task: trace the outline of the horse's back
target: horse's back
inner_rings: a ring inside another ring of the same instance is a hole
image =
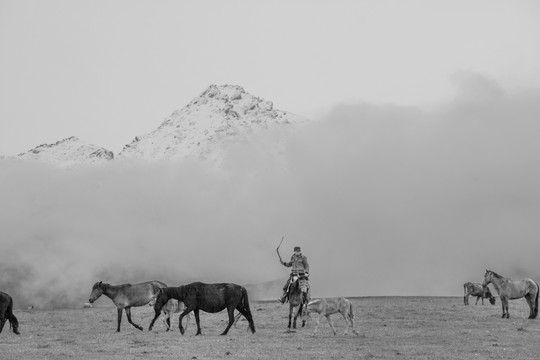
[[[0,291],[0,317],[4,317],[5,312],[13,306],[13,301],[11,296],[6,293]]]
[[[140,306],[147,305],[152,299],[154,295],[158,293],[160,288],[166,287],[166,285],[159,281],[148,281],[144,282],[135,284],[126,284],[118,285],[119,290],[115,299],[114,302],[118,304],[122,304],[125,306]]]
[[[199,282],[195,282],[185,285],[183,289],[186,295],[184,303],[187,305],[192,304],[207,312],[217,312],[222,310],[230,304],[237,304],[242,300],[244,289],[242,286],[232,283],[215,283],[211,284]]]
[[[231,296],[241,294],[244,288],[240,285],[232,283],[210,283],[195,282],[190,284],[186,285],[189,289],[188,291],[194,292],[200,295],[207,296],[214,296],[220,298],[224,298],[227,296]]]
[[[500,296],[503,296],[511,300],[518,299],[530,293],[536,294],[539,290],[538,285],[535,281],[530,278],[526,278],[518,280],[514,280],[505,278],[499,285],[498,291]]]
[[[317,299],[312,301],[307,304],[311,311],[317,312],[321,314],[328,315],[334,314],[340,312],[348,313],[351,306],[350,302],[347,298],[343,297],[338,298],[327,298]]]

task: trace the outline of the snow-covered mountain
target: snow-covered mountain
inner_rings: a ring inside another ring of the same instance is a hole
[[[53,144],[42,144],[26,152],[19,154],[17,158],[25,160],[33,160],[40,161],[61,167],[65,167],[75,165],[89,165],[102,164],[115,158],[113,152],[98,146],[85,142],[73,136],[59,141]]]
[[[139,136],[123,148],[117,158],[168,159],[181,159],[190,158],[212,162],[219,166],[225,155],[233,145],[240,144],[245,145],[265,157],[275,158],[280,156],[288,133],[304,123],[306,119],[288,112],[274,109],[273,103],[247,93],[242,87],[233,85],[211,86],[182,109],[175,111],[155,130],[145,135]]]
[[[95,165],[115,159],[173,160],[192,159],[208,162],[214,166],[221,167],[227,153],[233,151],[241,151],[256,154],[259,158],[271,160],[281,158],[288,134],[299,126],[306,123],[307,119],[285,111],[274,109],[273,103],[247,93],[242,87],[234,85],[211,86],[183,108],[174,112],[156,129],[144,135],[138,136],[115,157],[113,152],[98,146],[86,143],[76,137],[71,137],[52,144],[44,144],[18,155],[19,159],[41,161],[63,167],[78,165]]]

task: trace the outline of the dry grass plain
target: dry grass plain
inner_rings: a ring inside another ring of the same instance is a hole
[[[475,305],[471,297],[469,306],[464,306],[462,297],[364,297],[351,299],[355,307],[356,326],[361,336],[343,335],[345,320],[333,317],[338,333],[334,335],[324,319],[316,337],[311,337],[314,325],[313,321],[293,332],[287,332],[287,306],[272,302],[252,302],[251,306],[257,330],[256,334],[248,333],[246,321],[241,321],[225,336],[219,335],[226,326],[226,313],[213,314],[201,313],[202,336],[195,336],[196,328],[192,317],[185,336],[180,336],[176,315],[174,321],[174,331],[166,333],[164,325],[159,319],[152,332],[141,332],[130,325],[124,315],[121,333],[116,333],[116,309],[111,307],[83,309],[15,311],[21,325],[21,335],[17,336],[6,326],[0,336],[0,359],[223,359],[482,359],[540,359],[540,319],[528,320],[528,307],[523,299],[510,302],[511,319],[501,319],[501,305]],[[134,321],[147,328],[153,314],[151,307],[133,308]],[[97,303],[103,307],[109,299],[102,299]]]

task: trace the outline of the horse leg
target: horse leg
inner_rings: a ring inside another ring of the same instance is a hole
[[[530,314],[528,318],[531,319],[533,318],[534,311],[534,307],[533,302],[532,295],[533,294],[529,293],[528,294],[524,296],[529,306],[530,310]]]
[[[326,317],[326,318],[333,331],[334,335],[338,334],[337,333],[332,321],[329,314],[328,314],[324,316]]]
[[[353,310],[351,305],[350,313],[348,315],[351,323],[352,331],[354,334],[359,335],[359,332],[355,329],[354,318]]]
[[[249,309],[245,308],[243,304],[239,304],[236,308],[248,321],[250,330],[253,332],[251,333],[255,333],[255,328],[253,320],[253,318]]]
[[[292,316],[293,308],[291,304],[290,306],[289,313],[288,322],[288,326],[289,330],[291,328]]]
[[[5,324],[6,320],[6,319],[2,317],[1,319],[0,317],[0,333],[1,333]]]
[[[228,326],[226,328],[221,335],[226,335],[230,328],[234,323],[234,307],[230,306],[227,309],[229,320]]]
[[[161,311],[157,311],[155,314],[155,315],[150,324],[148,330],[151,331],[155,322],[160,315],[161,315]]]
[[[186,309],[180,314],[179,319],[179,329],[182,335],[184,335],[185,331],[182,325],[182,320],[185,315],[192,311],[192,309],[188,307],[186,307]],[[199,325],[198,326],[199,328]]]
[[[117,332],[120,332],[120,327],[121,323],[122,315],[123,308],[119,308],[121,307],[117,308],[118,315],[117,320]]]
[[[343,317],[346,323],[346,327],[345,330],[344,335],[346,335],[348,334],[349,324],[350,326],[349,321],[348,310],[344,310],[346,311],[340,311],[340,313]]]
[[[304,310],[305,310],[307,306],[307,302],[305,303],[300,305],[299,313],[301,316],[302,323],[302,327],[305,327],[306,321],[304,314]]]
[[[164,316],[163,321],[166,326],[166,331],[170,331],[171,329],[171,323],[170,321],[171,317],[171,313],[166,311],[164,311]]]
[[[126,307],[125,310],[127,316],[128,322],[134,326],[136,328],[142,331],[143,330],[142,326],[139,325],[134,323],[131,318],[131,307]]]
[[[506,296],[502,296],[504,297],[501,297],[502,311],[503,311],[502,318],[509,318],[508,307],[508,300]]]
[[[321,314],[317,314],[316,320],[315,321],[316,323],[315,328],[311,336],[315,336],[318,330],[318,326],[319,328]]]
[[[197,331],[196,335],[200,335],[202,334],[200,325],[199,310],[200,309],[193,309],[197,326]]]

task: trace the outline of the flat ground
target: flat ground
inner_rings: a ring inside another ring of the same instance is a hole
[[[474,305],[474,299],[470,298],[470,306],[464,306],[462,297],[364,297],[351,299],[355,307],[356,327],[361,336],[343,335],[345,321],[337,316],[333,317],[338,333],[335,337],[325,319],[321,320],[318,336],[311,337],[315,321],[308,321],[306,327],[290,332],[286,329],[288,307],[274,302],[252,302],[251,306],[257,330],[254,335],[247,331],[247,321],[241,321],[224,336],[220,336],[226,325],[226,313],[211,314],[201,313],[202,336],[195,336],[196,327],[192,316],[185,336],[181,336],[178,330],[178,316],[173,320],[174,331],[166,332],[164,324],[159,319],[152,332],[137,330],[128,323],[124,315],[121,333],[116,333],[116,309],[111,307],[41,311],[37,310],[15,312],[21,324],[21,336],[14,335],[7,324],[0,336],[0,359],[227,359],[406,359],[540,359],[540,319],[528,320],[528,307],[523,299],[510,302],[511,319],[502,319],[499,298],[496,305]],[[133,320],[147,328],[153,315],[152,307],[133,308]],[[104,306],[109,299],[99,299],[98,303]]]

